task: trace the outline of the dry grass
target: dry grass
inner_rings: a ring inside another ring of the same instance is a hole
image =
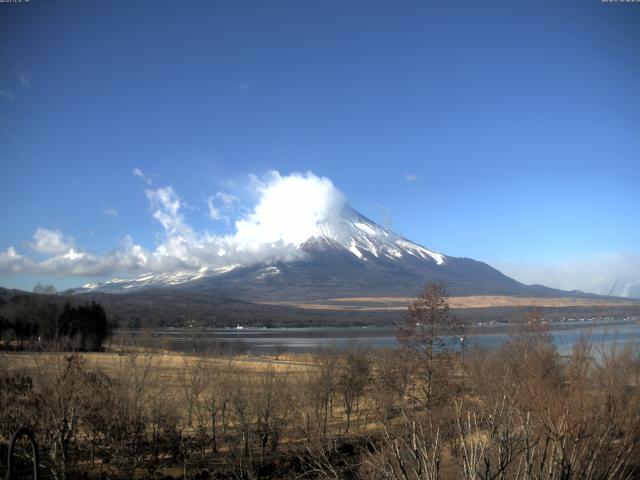
[[[190,355],[162,350],[148,350],[137,348],[130,348],[119,352],[88,352],[79,354],[87,370],[101,372],[117,382],[125,384],[142,375],[144,371],[149,371],[145,381],[149,389],[162,396],[162,401],[173,406],[176,412],[184,422],[188,416],[188,407],[185,401],[185,383],[198,371],[210,369],[216,371],[228,371],[238,380],[258,382],[269,371],[291,383],[298,383],[314,366],[311,356],[282,355],[278,357],[239,356],[207,357]],[[48,377],[54,378],[64,367],[65,359],[71,353],[57,352],[0,352],[0,372],[27,374],[41,383]],[[185,433],[194,432],[190,428],[185,428]],[[149,403],[153,395],[146,400]]]
[[[343,478],[324,474],[344,460],[367,466],[356,478],[404,478],[393,473],[399,458],[405,463],[418,458],[422,464],[441,469],[440,476],[409,477],[476,480],[475,472],[485,463],[495,479],[504,467],[505,479],[522,480],[514,471],[518,462],[547,463],[549,471],[562,467],[568,461],[580,471],[590,467],[589,458],[596,458],[597,470],[579,478],[632,478],[617,473],[631,471],[637,450],[637,396],[630,389],[639,379],[637,350],[625,350],[604,358],[602,367],[585,354],[560,361],[541,335],[525,343],[515,338],[509,348],[471,353],[464,368],[455,360],[436,363],[442,374],[435,377],[435,390],[444,392],[429,402],[421,400],[424,366],[415,355],[403,358],[398,351],[367,358],[372,367],[354,411],[349,410],[351,429],[347,432],[347,409],[343,393],[354,378],[345,374],[349,358],[341,354],[207,357],[130,347],[111,352],[82,354],[77,376],[54,375],[63,371],[69,353],[0,353],[0,370],[33,374],[34,384],[45,387],[46,400],[30,413],[42,419],[41,431],[59,432],[53,411],[73,400],[80,424],[73,441],[86,447],[88,439],[104,446],[115,460],[98,467],[129,469],[143,476],[142,464],[175,476],[188,469],[192,473],[203,465],[233,469],[248,468],[251,457],[259,465],[267,458],[289,458],[308,453],[312,461],[318,452],[323,455],[318,478]],[[145,419],[145,436],[131,454],[128,437],[90,437],[93,418],[104,418],[108,426],[125,414],[121,429],[140,417]],[[95,390],[82,372],[101,370],[117,383],[107,391],[100,384]],[[518,451],[522,445],[564,444],[581,446],[571,458],[558,449]],[[332,440],[353,441],[354,452],[350,458],[332,455]],[[354,449],[359,442],[369,442],[375,438],[375,454]],[[615,463],[619,472],[608,476],[598,473],[604,468]],[[160,456],[145,448],[164,448],[162,440],[173,441]],[[211,421],[210,393],[215,396],[217,416]],[[278,439],[273,450],[266,446],[263,434]],[[217,448],[211,448],[212,428],[217,430]],[[168,461],[175,447],[185,456]],[[161,430],[165,424],[173,425],[179,436],[173,438],[171,429]],[[75,468],[88,469],[86,460],[78,459]],[[226,421],[220,410],[223,399],[226,403]],[[407,384],[393,381],[406,375]],[[136,463],[139,450],[145,463]],[[119,478],[138,478],[123,472]],[[58,451],[50,443],[47,452]],[[75,396],[68,397],[75,384]],[[104,394],[102,401],[90,401]],[[540,479],[559,478],[553,474]]]
[[[640,306],[640,302],[621,299],[596,299],[564,297],[558,298],[518,297],[506,296],[460,296],[449,298],[449,308],[478,308],[501,307],[602,307],[626,305],[635,305]],[[345,297],[314,301],[272,302],[263,302],[268,304],[287,305],[308,309],[359,311],[381,311],[406,310],[407,305],[415,299],[407,297]]]
[[[152,368],[161,372],[163,377],[168,378],[176,377],[179,370],[190,368],[201,362],[220,367],[232,362],[235,368],[244,373],[256,373],[265,372],[270,366],[277,372],[289,374],[307,371],[313,360],[312,355],[253,356],[209,357],[196,356],[167,351],[159,351],[147,352],[140,350],[137,354],[136,362],[142,362],[149,354]],[[61,352],[0,352],[0,363],[4,371],[14,371],[29,372],[55,365],[63,358],[70,354]],[[99,370],[111,376],[117,377],[126,368],[130,365],[127,352],[89,352],[81,354],[88,369]]]

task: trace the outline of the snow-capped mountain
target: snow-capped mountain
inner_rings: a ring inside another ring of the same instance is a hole
[[[471,259],[447,256],[421,246],[373,222],[349,207],[345,207],[333,218],[319,220],[309,237],[293,246],[296,254],[285,260],[275,258],[269,261],[250,265],[232,264],[222,267],[204,267],[196,271],[186,271],[167,274],[145,274],[129,279],[115,279],[99,284],[87,284],[81,290],[118,293],[152,288],[165,287],[253,300],[337,298],[355,296],[414,295],[425,281],[436,281],[444,283],[452,295],[473,295],[484,294],[556,296],[563,292],[539,286],[525,286],[486,264]]]
[[[301,246],[308,249],[315,244],[326,243],[341,247],[347,250],[357,258],[364,261],[371,259],[385,258],[392,260],[400,260],[404,257],[412,257],[435,261],[439,266],[445,262],[445,256],[416,244],[398,235],[368,219],[349,207],[346,207],[338,217],[332,221],[324,220],[318,223],[316,233]]]

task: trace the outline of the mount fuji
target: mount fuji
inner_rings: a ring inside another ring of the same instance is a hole
[[[505,295],[547,297],[568,296],[568,292],[537,285],[524,285],[486,264],[472,259],[448,256],[421,246],[377,224],[346,205],[338,213],[329,218],[318,219],[310,235],[289,246],[293,254],[252,264],[230,264],[220,267],[203,267],[196,271],[181,271],[161,274],[149,273],[128,279],[116,278],[100,284],[87,284],[77,292],[123,293],[158,288],[168,288],[196,293],[206,293],[254,301],[311,300],[347,297],[396,296],[413,296],[426,281],[442,282],[451,295]],[[571,296],[587,296],[579,292],[571,292]]]

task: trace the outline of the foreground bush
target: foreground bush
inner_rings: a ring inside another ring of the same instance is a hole
[[[449,352],[444,360],[437,353],[429,360],[431,388],[424,388],[424,364],[404,361],[407,352],[374,352],[352,349],[344,353],[324,352],[310,366],[286,368],[270,363],[252,370],[232,358],[167,357],[159,352],[130,350],[117,357],[117,365],[107,373],[89,365],[81,354],[41,354],[30,368],[0,373],[0,434],[4,443],[20,425],[32,428],[41,444],[44,478],[161,478],[169,472],[175,478],[191,478],[195,475],[225,478],[494,479],[603,479],[636,478],[640,434],[640,360],[637,349],[599,350],[585,342],[568,358],[560,358],[544,332],[518,333],[500,350],[468,352],[465,364]],[[442,386],[435,396],[433,385]]]

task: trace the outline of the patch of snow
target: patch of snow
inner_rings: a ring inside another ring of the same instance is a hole
[[[418,248],[420,252],[425,254],[434,259],[438,265],[442,265],[444,262],[444,257],[442,254],[435,252],[432,251],[422,247],[418,247]]]
[[[276,267],[272,266],[262,269],[260,272],[255,278],[259,280],[263,280],[266,278],[275,276],[280,274],[282,272]]]
[[[216,274],[221,274],[229,272],[235,269],[241,265],[239,264],[232,264],[232,265],[216,268],[212,271]]]
[[[189,279],[191,281],[199,279],[205,277],[207,273],[208,269],[206,268],[201,268],[198,272]]]
[[[437,265],[444,265],[446,256],[418,245],[373,222],[350,208],[346,209],[337,215],[317,220],[309,238],[300,242],[298,246],[303,248],[316,246],[322,250],[342,247],[363,261],[383,257],[392,261],[399,261],[409,255],[428,261],[435,261]],[[103,288],[108,291],[124,288],[128,289],[170,285],[199,280],[208,277],[223,275],[241,266],[239,263],[221,267],[204,266],[196,270],[153,274],[145,273],[134,279],[126,279],[116,278],[103,283],[87,283],[83,288],[90,290],[99,290]],[[256,273],[260,279],[279,274],[277,267],[265,267]],[[222,248],[216,253],[222,256],[228,253]],[[68,255],[81,255],[83,253],[71,250]],[[279,245],[273,244],[273,248],[277,249]]]
[[[388,256],[391,258],[402,258],[403,255],[402,255],[401,251],[395,248],[394,248],[391,247],[386,249],[387,256]]]
[[[366,237],[360,239],[362,244],[360,245],[359,246],[373,254],[374,256],[378,257],[378,252],[374,243],[370,241],[367,237]]]
[[[362,259],[363,257],[362,253],[358,250],[354,241],[352,241],[350,246],[349,249],[351,252],[352,253],[359,258]]]
[[[444,262],[444,257],[443,255],[412,243],[402,239],[396,241],[396,244],[400,246],[405,252],[411,255],[416,256],[423,258],[429,257],[436,261],[437,265],[442,265]]]
[[[368,234],[373,236],[377,235],[377,232],[369,225],[362,223],[358,223],[360,222],[354,224],[356,227]]]
[[[151,273],[146,273],[148,274],[144,274],[136,278],[134,281],[139,282],[145,281],[148,280],[152,280],[156,277]]]

